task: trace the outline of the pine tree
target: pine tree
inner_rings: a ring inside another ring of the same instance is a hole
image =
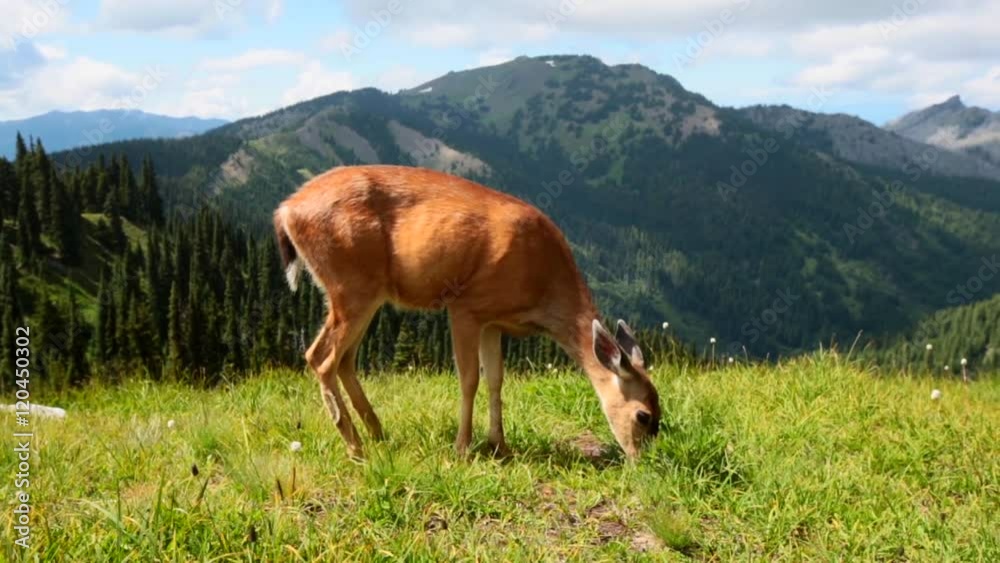
[[[32,260],[43,252],[41,240],[41,227],[34,202],[34,198],[30,188],[30,184],[26,181],[22,181],[21,192],[19,199],[20,204],[18,208],[17,227],[17,244],[22,265],[28,265]]]
[[[101,276],[98,292],[98,315],[96,345],[96,355],[100,363],[106,364],[112,361],[116,352],[115,340],[117,312],[109,281],[110,273],[106,269]]]
[[[168,322],[168,364],[170,372],[176,377],[181,373],[186,366],[185,356],[184,329],[183,325],[184,319],[180,290],[177,280],[174,280],[171,286],[169,301]]]
[[[62,383],[61,376],[68,337],[65,319],[53,301],[49,299],[42,299],[35,326],[40,336],[37,340],[37,353],[33,355],[35,370],[44,374],[50,382],[57,385]]]
[[[126,156],[121,155],[118,161],[118,182],[117,190],[118,196],[117,201],[120,207],[118,212],[128,219],[142,223],[144,220],[140,207],[135,178]]]
[[[143,161],[142,166],[140,192],[144,207],[144,213],[143,220],[149,223],[156,224],[162,223],[163,219],[163,206],[156,180],[154,167],[151,158],[147,155]]]
[[[415,362],[416,340],[415,335],[407,319],[404,318],[400,325],[393,352],[392,368],[397,370],[412,366]]]
[[[16,217],[18,193],[18,187],[17,178],[14,166],[5,158],[0,157],[0,226],[2,226],[5,219],[13,219]]]
[[[21,175],[25,174],[25,169],[27,165],[28,156],[29,152],[23,137],[19,131],[16,136],[15,163],[18,169],[18,174]]]
[[[113,252],[119,254],[125,251],[127,246],[127,238],[124,231],[117,190],[109,190],[107,199],[104,205],[104,213],[106,217],[106,232],[107,244]]]
[[[75,385],[83,382],[89,374],[89,366],[86,359],[86,353],[91,335],[91,328],[83,319],[77,303],[75,293],[71,292],[68,315],[68,338],[66,346],[66,367],[70,383]]]

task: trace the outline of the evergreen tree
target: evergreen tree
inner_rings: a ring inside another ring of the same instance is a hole
[[[393,358],[392,367],[397,370],[406,368],[415,364],[416,340],[415,335],[407,319],[403,319],[400,326],[393,351]]]
[[[19,175],[25,175],[26,171],[28,156],[29,152],[23,137],[19,131],[16,136],[15,149],[15,163],[17,167]]]
[[[68,336],[65,349],[66,357],[66,367],[70,383],[75,385],[83,382],[89,373],[89,366],[87,362],[86,355],[92,331],[90,327],[83,319],[77,303],[75,293],[71,292],[70,297],[67,328]]]
[[[18,190],[17,178],[14,166],[5,158],[0,157],[0,226],[2,226],[5,219],[15,219],[17,210]]]
[[[184,318],[180,290],[177,280],[174,280],[171,286],[169,301],[168,322],[168,365],[171,372],[176,376],[182,372],[186,365],[185,357]]]
[[[140,190],[141,198],[144,203],[144,213],[143,220],[152,224],[160,224],[163,219],[163,206],[158,187],[152,159],[147,155],[142,164],[141,181],[141,188]]]
[[[17,223],[17,244],[22,265],[27,265],[36,257],[42,254],[43,250],[41,239],[41,227],[38,217],[33,195],[27,180],[23,180],[19,200]]]

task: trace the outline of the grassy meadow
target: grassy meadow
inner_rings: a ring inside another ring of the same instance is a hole
[[[515,456],[498,461],[485,453],[486,389],[482,383],[476,412],[478,454],[463,462],[453,452],[459,394],[455,375],[418,372],[366,375],[362,381],[389,434],[383,443],[366,442],[367,462],[350,462],[308,373],[278,370],[213,390],[139,380],[115,387],[95,385],[57,395],[37,393],[31,399],[68,410],[66,419],[35,419],[30,492],[34,510],[32,551],[12,550],[13,524],[9,508],[3,513],[3,559],[86,561],[361,561],[718,560],[1000,561],[1000,377],[971,382],[904,376],[879,376],[829,354],[769,366],[733,366],[717,370],[662,367],[653,372],[663,400],[665,428],[638,464],[625,463],[616,449],[589,382],[578,372],[509,376],[504,390],[507,435]],[[10,437],[0,457],[0,473],[12,477],[16,463]],[[2,498],[14,498],[13,478],[0,482]],[[4,415],[3,433],[17,432],[12,415]],[[935,387],[943,392],[939,401],[929,398]]]

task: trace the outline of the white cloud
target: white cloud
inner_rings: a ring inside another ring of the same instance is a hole
[[[794,77],[793,82],[802,86],[837,86],[854,85],[863,79],[870,78],[879,72],[885,64],[891,60],[891,54],[887,49],[875,47],[862,47],[853,50],[836,54],[831,61],[806,68]]]
[[[477,66],[494,66],[513,60],[515,57],[508,48],[493,48],[479,54]]]
[[[88,110],[136,106],[152,90],[156,89],[162,81],[162,74],[157,74],[159,82],[150,82],[145,74],[129,72],[111,64],[86,57],[75,57],[71,59],[54,60],[33,71],[17,84],[7,89],[0,89],[0,115],[25,117],[54,109],[71,109]]]
[[[303,64],[306,60],[305,53],[280,49],[252,49],[240,55],[226,58],[206,59],[198,65],[203,70],[213,72],[219,71],[226,72],[239,72],[261,67],[278,65],[286,66]]]
[[[133,0],[101,0],[97,23],[104,28],[129,31],[166,33],[187,37],[198,37],[228,34],[243,27],[250,20],[276,21],[283,13],[284,4],[282,0],[147,0],[140,2]]]
[[[992,66],[982,75],[971,79],[965,82],[961,90],[964,99],[971,104],[989,107],[994,109],[1000,107],[1000,66]]]
[[[69,52],[64,48],[56,45],[46,44],[36,44],[36,46],[43,57],[48,60],[52,60],[65,59]]]
[[[326,36],[320,39],[318,44],[320,49],[324,51],[342,51],[352,43],[353,37],[351,30],[345,28],[341,28]]]
[[[0,49],[10,49],[20,42],[36,39],[39,35],[57,32],[64,28],[70,14],[68,0],[54,0],[50,2],[37,2],[30,0],[0,0],[0,13],[4,14],[0,22]]]
[[[399,90],[412,88],[429,80],[435,76],[419,72],[415,68],[401,65],[394,65],[377,76],[374,81],[374,86],[384,91],[392,93],[399,91]]]
[[[284,0],[271,0],[267,12],[266,19],[268,23],[275,23],[280,19],[284,11]]]
[[[282,102],[285,106],[339,91],[353,89],[357,87],[353,76],[348,72],[336,72],[328,70],[318,61],[310,61],[303,68],[299,74],[294,85],[283,93]]]

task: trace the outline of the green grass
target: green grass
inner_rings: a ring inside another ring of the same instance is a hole
[[[1000,560],[1000,449],[996,441],[1000,410],[1000,381],[995,376],[966,386],[956,381],[874,376],[829,356],[784,364],[700,372],[664,367],[654,373],[663,398],[665,429],[637,465],[621,461],[589,384],[579,373],[509,377],[505,391],[508,438],[516,456],[502,462],[482,453],[462,462],[452,452],[459,390],[454,375],[415,373],[368,376],[363,382],[390,435],[384,443],[366,442],[368,462],[348,462],[340,437],[326,416],[311,376],[279,370],[216,391],[138,381],[115,388],[96,386],[55,396],[39,392],[32,399],[68,409],[67,420],[36,420],[30,491],[34,508],[34,552],[12,557],[75,561],[304,560],[686,560],[909,560],[913,561]],[[477,436],[480,453],[486,424],[484,384],[477,405]],[[0,473],[16,473],[11,445],[0,456]],[[578,447],[588,441],[602,443],[610,452],[592,457]],[[0,482],[0,496],[13,499],[12,478]],[[13,537],[10,509],[4,509],[4,538]],[[15,431],[11,415],[2,416],[5,435]],[[944,391],[941,401],[930,401],[932,387]],[[300,453],[288,450],[293,439],[304,443]]]

